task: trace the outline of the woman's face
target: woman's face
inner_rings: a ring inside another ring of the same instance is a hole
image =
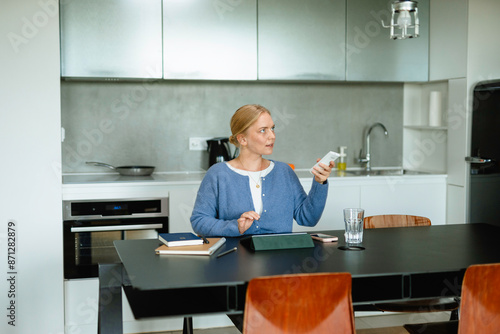
[[[274,131],[275,127],[274,123],[271,117],[268,113],[264,112],[259,117],[256,122],[255,122],[246,130],[243,138],[245,142],[243,143],[246,148],[252,152],[261,155],[268,155],[272,154],[275,140],[276,136]]]

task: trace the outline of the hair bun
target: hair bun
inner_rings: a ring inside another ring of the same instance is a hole
[[[229,138],[229,142],[234,145],[237,146],[239,145],[239,141],[238,143],[236,136],[235,135],[231,135]]]

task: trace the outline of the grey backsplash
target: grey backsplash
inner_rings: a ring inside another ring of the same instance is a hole
[[[62,124],[65,130],[65,139],[62,145],[63,173],[98,173],[110,171],[101,167],[87,166],[84,161],[98,161],[117,165],[156,165],[156,172],[204,171],[208,166],[208,153],[203,151],[189,151],[189,137],[225,137],[230,135],[229,120],[236,109],[243,105],[252,103],[261,104],[271,111],[276,127],[277,138],[273,154],[267,158],[294,164],[297,169],[309,168],[329,150],[338,151],[339,146],[347,146],[347,167],[361,167],[355,160],[364,142],[363,134],[366,128],[376,122],[382,122],[388,129],[389,135],[386,139],[380,129],[375,129],[371,135],[372,167],[402,166],[403,99],[403,84],[394,83],[298,83],[191,81],[110,82],[64,81],[61,86]]]

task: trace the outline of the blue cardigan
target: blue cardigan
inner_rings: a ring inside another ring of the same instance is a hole
[[[307,196],[295,173],[287,164],[274,161],[275,165],[271,172],[262,178],[262,194],[263,210],[259,221],[254,221],[252,225],[244,234],[284,233],[292,231],[293,219],[300,225],[309,226],[315,226],[320,219],[325,206],[328,190],[328,183],[321,184],[313,180],[311,190]],[[248,176],[241,175],[233,171],[224,162],[213,165],[207,172],[200,186],[191,218],[191,223],[195,233],[205,236],[240,236],[237,220],[243,212],[254,211]]]

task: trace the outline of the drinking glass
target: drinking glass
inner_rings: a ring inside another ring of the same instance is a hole
[[[345,242],[348,244],[358,244],[362,243],[363,239],[363,229],[364,209],[358,208],[345,208],[344,211],[345,233]]]

